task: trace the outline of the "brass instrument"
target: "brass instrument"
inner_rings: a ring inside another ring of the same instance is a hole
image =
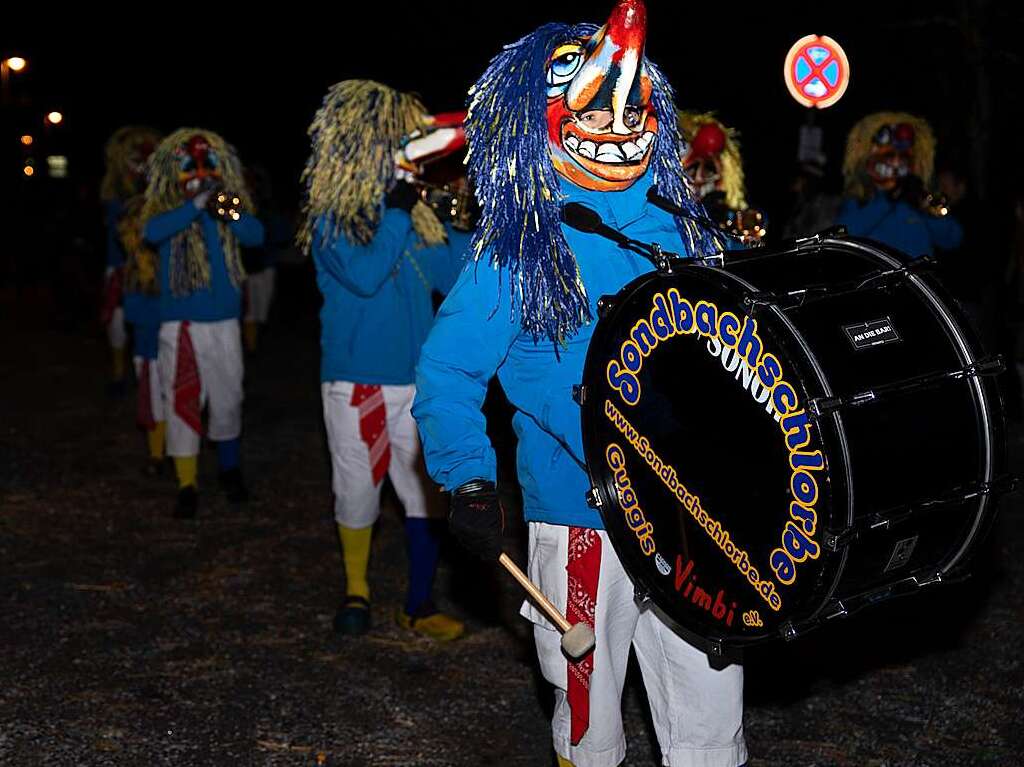
[[[416,176],[410,183],[417,187],[422,201],[431,208],[442,222],[448,221],[454,228],[465,232],[472,231],[475,227],[478,210],[475,197],[467,184],[458,182],[440,185],[428,182]]]
[[[748,208],[740,210],[727,210],[720,226],[724,231],[740,240],[743,244],[754,245],[759,244],[767,233],[764,213],[760,210],[755,208]]]
[[[935,217],[945,217],[950,213],[947,199],[943,194],[936,192],[927,192],[924,196],[921,202],[921,209]]]
[[[242,201],[240,197],[233,193],[221,189],[212,194],[208,203],[208,209],[211,214],[227,222],[239,220],[242,212]]]

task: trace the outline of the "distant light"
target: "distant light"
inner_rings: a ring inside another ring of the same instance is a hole
[[[34,175],[34,168],[30,165],[25,165],[23,168],[23,173],[26,177],[30,177]]]
[[[27,146],[31,146],[34,140],[33,136],[26,134],[20,137],[20,141],[22,145]]]
[[[63,121],[64,117],[61,112],[57,111],[52,111],[47,114],[46,119],[49,123],[55,125],[59,124]]]
[[[27,61],[21,57],[16,56],[6,59],[7,68],[14,72],[21,72],[27,65]]]
[[[48,168],[48,175],[52,178],[66,178],[68,174],[68,160],[66,156],[60,155],[47,156],[46,160]]]

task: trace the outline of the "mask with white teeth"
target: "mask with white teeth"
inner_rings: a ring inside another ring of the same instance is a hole
[[[616,5],[606,24],[590,37],[558,45],[549,59],[546,75],[548,104],[547,109],[549,148],[553,165],[558,173],[581,187],[599,191],[615,191],[627,188],[647,172],[654,144],[658,136],[658,123],[651,103],[652,85],[644,64],[644,49],[646,33],[646,10],[641,0],[624,0]]]
[[[872,139],[872,150],[867,159],[866,171],[875,187],[881,191],[889,191],[911,172],[913,157],[915,133],[914,127],[907,122],[893,125],[882,125],[876,132]]]
[[[206,190],[219,187],[221,182],[220,158],[204,136],[198,133],[176,149],[175,153],[179,160],[179,170],[178,179],[180,188],[186,199],[191,199]]]

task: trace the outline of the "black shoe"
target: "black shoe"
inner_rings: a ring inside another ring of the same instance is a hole
[[[177,519],[195,519],[198,508],[198,494],[195,486],[189,485],[179,490],[176,504],[173,516]]]
[[[249,500],[249,493],[244,483],[240,469],[236,467],[220,473],[219,478],[220,485],[224,491],[229,502],[235,504],[242,503]]]
[[[333,621],[334,633],[341,635],[363,635],[370,629],[370,602],[361,596],[349,595],[338,609]]]

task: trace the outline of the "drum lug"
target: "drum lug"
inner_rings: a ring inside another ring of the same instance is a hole
[[[575,403],[582,406],[585,400],[586,392],[585,386],[581,384],[576,384],[572,386],[572,398]]]
[[[604,505],[599,491],[597,487],[591,487],[585,494],[585,499],[588,506],[594,509],[599,509]]]
[[[849,545],[858,537],[858,531],[853,526],[840,531],[825,531],[824,544],[829,551],[834,552]]]
[[[646,606],[650,601],[649,593],[638,585],[634,584],[634,600],[638,606],[642,608]]]
[[[792,621],[788,621],[781,625],[779,629],[781,637],[786,641],[792,641],[798,637],[800,632]]]
[[[720,659],[724,656],[724,646],[722,640],[718,639],[712,639],[707,641],[708,643],[707,655],[711,658]]]
[[[659,243],[654,242],[650,245],[652,252],[653,258],[657,271],[662,274],[673,274],[672,261],[675,254],[664,252]]]
[[[915,577],[918,587],[923,587],[942,583],[944,579],[942,574],[939,570],[935,572],[920,578]]]
[[[597,304],[598,316],[602,319],[606,317],[615,307],[614,295],[603,295],[598,300]]]
[[[838,225],[823,230],[809,237],[796,239],[796,247],[798,251],[809,250],[816,250],[820,248],[824,240],[831,239],[842,238],[847,236],[847,230],[845,226]]]

